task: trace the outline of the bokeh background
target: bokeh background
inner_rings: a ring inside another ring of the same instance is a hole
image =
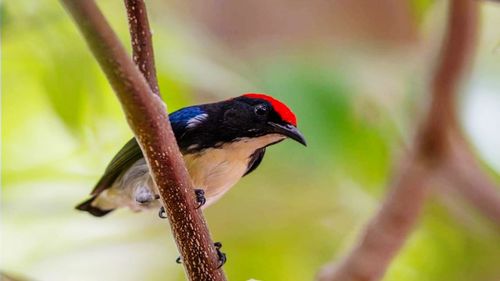
[[[311,280],[321,265],[333,258],[340,258],[355,242],[361,227],[375,211],[386,192],[391,170],[408,144],[426,101],[426,84],[435,63],[446,18],[446,1],[417,0],[343,1],[232,1],[226,0],[210,1],[148,0],[161,91],[171,111],[190,104],[220,100],[247,92],[267,92],[293,107],[309,145],[305,148],[289,141],[270,148],[258,172],[246,177],[217,204],[205,211],[214,239],[222,242],[229,259],[224,268],[230,280]],[[104,218],[95,218],[72,208],[85,199],[110,159],[132,135],[113,92],[68,15],[56,0],[38,1],[1,1],[2,47],[2,117],[1,270],[20,279],[45,281],[184,280],[183,269],[174,262],[178,255],[167,224],[154,213],[134,213],[121,209]],[[481,215],[457,194],[436,186],[424,210],[420,223],[390,267],[384,281],[476,280],[500,280],[500,230]],[[470,76],[464,81],[459,105],[462,126],[485,166],[495,178],[500,170],[500,4],[486,2],[481,4],[481,25],[479,42]],[[100,6],[129,50],[127,23],[122,1],[99,1]]]

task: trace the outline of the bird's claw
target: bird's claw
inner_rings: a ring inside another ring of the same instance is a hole
[[[198,204],[199,205],[195,208],[198,209],[204,205],[206,203],[205,192],[203,189],[197,189],[193,190],[195,191],[196,200]]]
[[[220,250],[222,247],[222,243],[220,242],[215,242],[214,244],[218,257],[219,263],[219,267],[218,265],[217,269],[221,268],[226,262],[227,260],[226,254],[224,253]]]
[[[220,242],[215,242],[214,245],[217,253],[219,264],[217,268],[218,269],[224,265],[226,263],[227,259],[226,254],[224,253],[220,250],[222,247],[222,243]],[[182,260],[180,256],[176,259],[176,263],[179,264],[183,263],[182,262]]]
[[[166,219],[167,217],[166,211],[164,207],[165,206],[161,206],[159,210],[159,213],[158,214],[161,219]]]

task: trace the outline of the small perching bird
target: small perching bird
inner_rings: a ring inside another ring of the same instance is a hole
[[[298,131],[296,117],[286,105],[270,96],[264,94],[251,93],[219,102],[192,106],[181,109],[168,115],[178,144],[194,186],[197,199],[200,205],[208,206],[217,200],[243,177],[256,169],[262,161],[266,148],[283,140],[288,137],[306,146],[304,136]],[[161,207],[157,189],[153,182],[149,169],[137,141],[133,137],[118,153],[113,159],[91,193],[91,198],[80,204],[76,208],[98,217],[103,216],[119,207],[128,207],[135,211]]]

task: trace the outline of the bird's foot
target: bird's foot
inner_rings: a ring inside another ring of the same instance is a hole
[[[219,264],[217,268],[218,269],[224,265],[226,263],[227,259],[226,254],[222,252],[221,253],[222,243],[220,242],[215,242],[214,244],[217,254],[219,262]],[[182,260],[180,256],[176,259],[176,263],[181,264],[182,262]]]
[[[198,204],[199,205],[195,208],[198,209],[204,205],[206,203],[205,192],[203,189],[197,189],[193,190],[195,191],[196,200]]]
[[[220,250],[222,247],[222,243],[220,242],[215,242],[214,245],[215,246],[218,257],[219,262],[219,266],[216,268],[218,269],[223,266],[226,262],[227,261],[227,257],[225,253],[224,253]]]
[[[158,214],[161,219],[166,219],[167,217],[166,211],[164,207],[165,206],[161,206],[159,210],[159,213]]]

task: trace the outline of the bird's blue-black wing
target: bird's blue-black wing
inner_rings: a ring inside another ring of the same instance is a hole
[[[111,186],[119,176],[129,168],[137,161],[143,157],[140,147],[135,138],[131,138],[111,161],[107,167],[103,175],[95,186],[91,194],[92,195],[97,195]],[[197,121],[196,117],[204,114],[203,109],[193,106],[176,111],[169,115],[169,119],[173,130],[177,140],[184,134],[191,120],[192,124]]]
[[[131,138],[124,146],[115,156],[108,165],[106,169],[104,174],[98,182],[92,191],[91,195],[97,195],[107,188],[111,187],[115,180],[119,177],[121,173],[125,171],[137,161],[143,157],[142,151],[135,138]]]
[[[177,140],[179,140],[181,136],[183,136],[186,131],[195,127],[199,123],[203,121],[206,116],[205,111],[199,106],[190,106],[192,107],[187,107],[177,111],[169,115],[169,119],[173,130]]]

